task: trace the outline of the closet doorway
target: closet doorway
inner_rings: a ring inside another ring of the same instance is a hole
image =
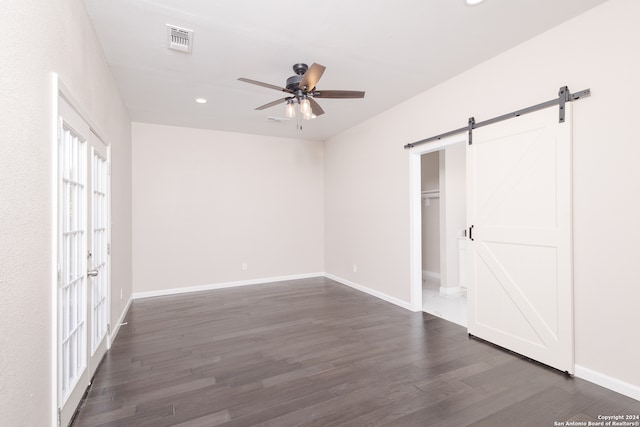
[[[422,151],[412,153],[412,209],[413,223],[412,240],[414,247],[412,251],[412,296],[414,309],[432,314],[466,327],[467,322],[466,267],[465,251],[466,241],[466,138],[459,136],[455,139],[438,141]]]

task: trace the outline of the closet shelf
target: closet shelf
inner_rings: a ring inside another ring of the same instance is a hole
[[[421,191],[422,198],[438,198],[440,194],[440,191],[438,190],[427,190],[425,191]]]

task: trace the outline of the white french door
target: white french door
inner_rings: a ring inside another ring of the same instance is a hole
[[[109,189],[107,148],[93,133],[85,121],[63,98],[59,98],[58,163],[58,287],[58,402],[60,425],[68,425],[95,370],[106,350],[109,284],[108,230],[109,218]]]
[[[109,306],[108,296],[109,292],[109,205],[108,197],[109,193],[109,179],[107,148],[99,139],[92,136],[89,141],[91,150],[88,176],[91,177],[89,184],[89,192],[91,199],[88,206],[89,212],[88,218],[90,222],[88,238],[90,251],[88,258],[88,273],[90,285],[90,301],[91,351],[89,365],[89,373],[92,377],[107,349],[108,318]]]
[[[558,123],[558,108],[549,108],[473,130],[473,144],[467,147],[468,222],[471,227],[467,250],[469,274],[468,299],[468,333],[568,373],[574,372],[573,328],[571,155],[571,104],[566,104],[566,123]]]

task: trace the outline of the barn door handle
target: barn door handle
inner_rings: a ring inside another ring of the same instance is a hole
[[[471,241],[475,241],[474,240],[472,236],[472,232],[474,225],[471,225],[469,228],[469,238]]]

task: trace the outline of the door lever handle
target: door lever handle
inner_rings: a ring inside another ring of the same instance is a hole
[[[90,277],[94,277],[98,276],[99,272],[99,270],[95,269],[93,270],[89,270],[87,271],[87,275]]]

